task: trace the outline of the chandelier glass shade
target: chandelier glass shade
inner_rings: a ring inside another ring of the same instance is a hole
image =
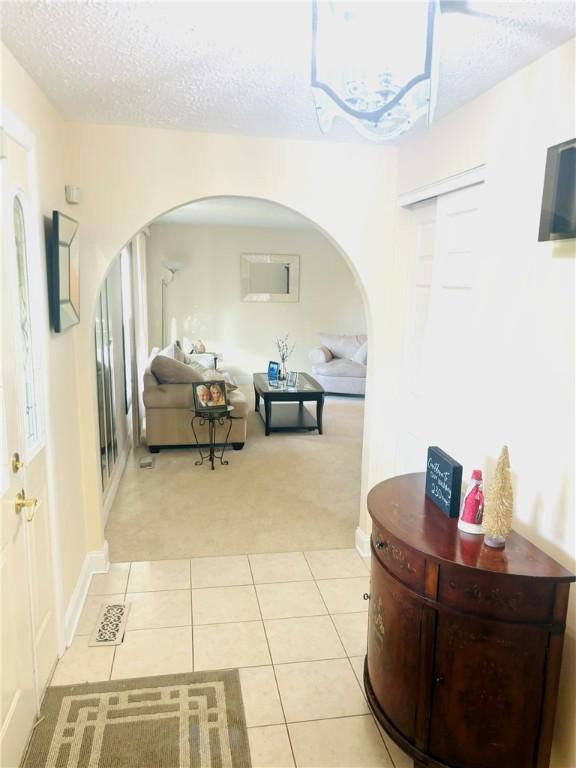
[[[372,139],[380,140],[393,139],[408,129],[419,117],[426,116],[429,125],[433,116],[436,98],[437,68],[434,40],[437,30],[438,0],[361,2],[333,0],[313,0],[313,22],[311,82],[320,128],[325,133],[331,131],[333,120],[338,116],[351,121],[359,132]]]

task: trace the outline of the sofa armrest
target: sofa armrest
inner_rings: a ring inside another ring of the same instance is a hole
[[[324,346],[320,346],[313,349],[309,352],[309,357],[310,361],[314,364],[319,364],[323,363],[328,362],[333,358],[332,352],[328,348]]]
[[[184,383],[180,384],[160,384],[156,388],[144,391],[143,396],[143,401],[146,408],[171,408],[192,409],[194,405],[193,391],[191,383]],[[190,414],[191,419],[193,414]]]

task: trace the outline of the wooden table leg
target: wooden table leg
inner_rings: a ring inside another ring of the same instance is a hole
[[[323,433],[323,427],[322,420],[323,414],[324,398],[323,394],[317,401],[317,419],[318,431],[321,436]]]
[[[259,409],[260,397],[260,396],[258,392],[255,387],[254,391],[255,397],[255,410],[257,413]]]
[[[266,398],[264,399],[265,413],[265,435],[268,436],[270,435],[271,411],[271,401]]]

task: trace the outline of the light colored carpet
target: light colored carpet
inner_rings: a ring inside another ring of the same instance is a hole
[[[273,552],[353,547],[360,505],[360,478],[364,401],[360,399],[327,396],[324,408],[324,433],[273,433],[266,438],[261,417],[252,410],[249,416],[247,441],[243,451],[226,451],[230,464],[211,471],[208,464],[196,468],[197,452],[193,449],[169,449],[156,454],[154,469],[139,469],[138,462],[145,449],[131,455],[106,527],[111,560],[115,562],[183,558],[207,555]],[[253,390],[243,387],[246,393],[253,409]]]

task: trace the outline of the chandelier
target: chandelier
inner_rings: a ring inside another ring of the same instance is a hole
[[[333,121],[337,116],[350,120],[361,134],[376,140],[392,139],[403,133],[424,115],[429,126],[433,116],[436,98],[437,68],[434,41],[438,10],[438,0],[361,2],[333,0],[313,0],[312,61],[311,82],[320,129],[326,134],[331,130]]]

